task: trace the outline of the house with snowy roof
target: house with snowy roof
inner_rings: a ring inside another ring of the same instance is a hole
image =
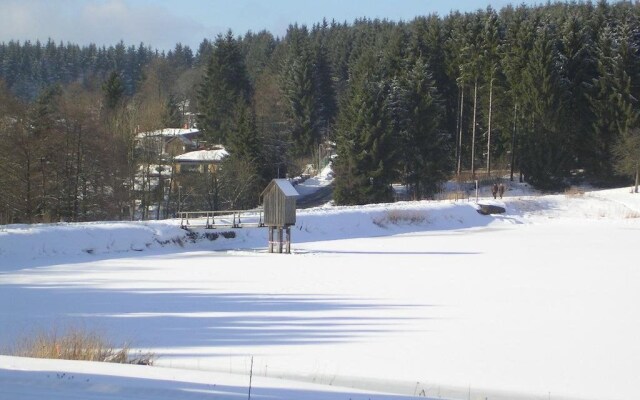
[[[136,142],[138,150],[146,151],[158,156],[167,156],[171,157],[191,151],[196,150],[199,145],[199,138],[201,134],[200,130],[193,128],[166,128],[158,130],[143,132],[136,134]]]
[[[182,173],[197,172],[202,173],[206,172],[215,173],[218,167],[225,157],[227,157],[229,154],[223,146],[217,146],[209,150],[200,150],[188,152],[174,157],[174,162],[175,166],[174,171],[178,174]]]

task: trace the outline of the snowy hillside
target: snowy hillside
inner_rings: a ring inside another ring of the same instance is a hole
[[[640,291],[640,270],[636,248],[640,231],[640,197],[623,189],[587,192],[583,195],[517,196],[515,189],[504,200],[480,199],[506,207],[505,215],[480,216],[474,202],[406,202],[358,207],[323,207],[300,211],[293,233],[293,255],[267,254],[267,230],[251,228],[236,229],[234,238],[203,236],[204,229],[191,234],[179,228],[179,221],[0,226],[0,350],[39,330],[79,326],[100,330],[117,342],[130,342],[134,348],[153,352],[159,357],[154,367],[0,357],[0,399],[60,398],[107,399],[207,398],[228,399],[247,397],[251,357],[254,361],[252,399],[372,399],[421,397],[463,399],[633,399],[640,384],[636,366],[640,364]]]

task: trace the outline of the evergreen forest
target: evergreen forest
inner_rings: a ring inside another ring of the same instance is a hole
[[[404,184],[413,200],[433,197],[447,180],[504,179],[524,181],[542,190],[556,190],[580,182],[603,187],[637,182],[640,165],[640,5],[634,2],[553,2],[538,6],[515,6],[442,16],[428,15],[405,21],[359,19],[349,22],[323,20],[312,26],[292,24],[282,38],[265,31],[239,34],[230,31],[213,39],[204,39],[196,50],[179,43],[170,51],[158,51],[142,43],[133,47],[121,42],[109,47],[38,41],[0,43],[0,223],[166,218],[181,210],[243,209],[258,206],[260,192],[271,179],[298,175],[308,165],[321,167],[333,153],[334,202],[347,205],[394,201],[393,184]],[[179,127],[195,123],[207,145],[224,145],[230,154],[216,173],[193,174],[177,184],[172,172],[162,173],[170,161],[137,147],[137,133]]]

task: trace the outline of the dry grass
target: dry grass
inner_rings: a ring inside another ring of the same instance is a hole
[[[626,212],[624,216],[625,219],[635,219],[640,218],[640,212],[638,212],[634,210],[630,210]]]
[[[127,363],[151,365],[154,359],[153,354],[140,354],[132,359],[129,354],[130,350],[127,344],[119,347],[115,347],[103,338],[100,334],[79,329],[70,329],[60,335],[56,332],[50,333],[42,332],[21,341],[12,353],[16,356],[38,358],[92,361],[118,363]]]
[[[575,197],[582,196],[585,194],[584,190],[579,188],[575,186],[570,186],[572,187],[567,188],[564,193],[566,197]]]
[[[400,224],[418,224],[423,223],[428,220],[425,214],[417,211],[401,210],[392,210],[387,212],[381,217],[373,219],[373,223],[381,227],[384,227],[389,224],[399,225]]]

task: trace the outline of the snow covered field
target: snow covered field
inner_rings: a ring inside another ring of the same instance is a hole
[[[640,237],[640,195],[631,195],[628,189],[589,192],[581,196],[513,196],[505,198],[506,215],[481,216],[472,202],[411,202],[359,207],[324,207],[300,211],[293,234],[293,255],[267,254],[266,229],[236,229],[236,238],[190,242],[176,221],[18,226],[0,226],[0,349],[38,331],[80,326],[100,331],[116,343],[129,342],[135,348],[153,351],[158,357],[154,367],[0,357],[0,399],[159,399],[235,399],[248,397],[250,365],[253,356],[252,399],[396,399],[421,397],[461,399],[634,399],[640,388],[640,266],[638,248]]]

